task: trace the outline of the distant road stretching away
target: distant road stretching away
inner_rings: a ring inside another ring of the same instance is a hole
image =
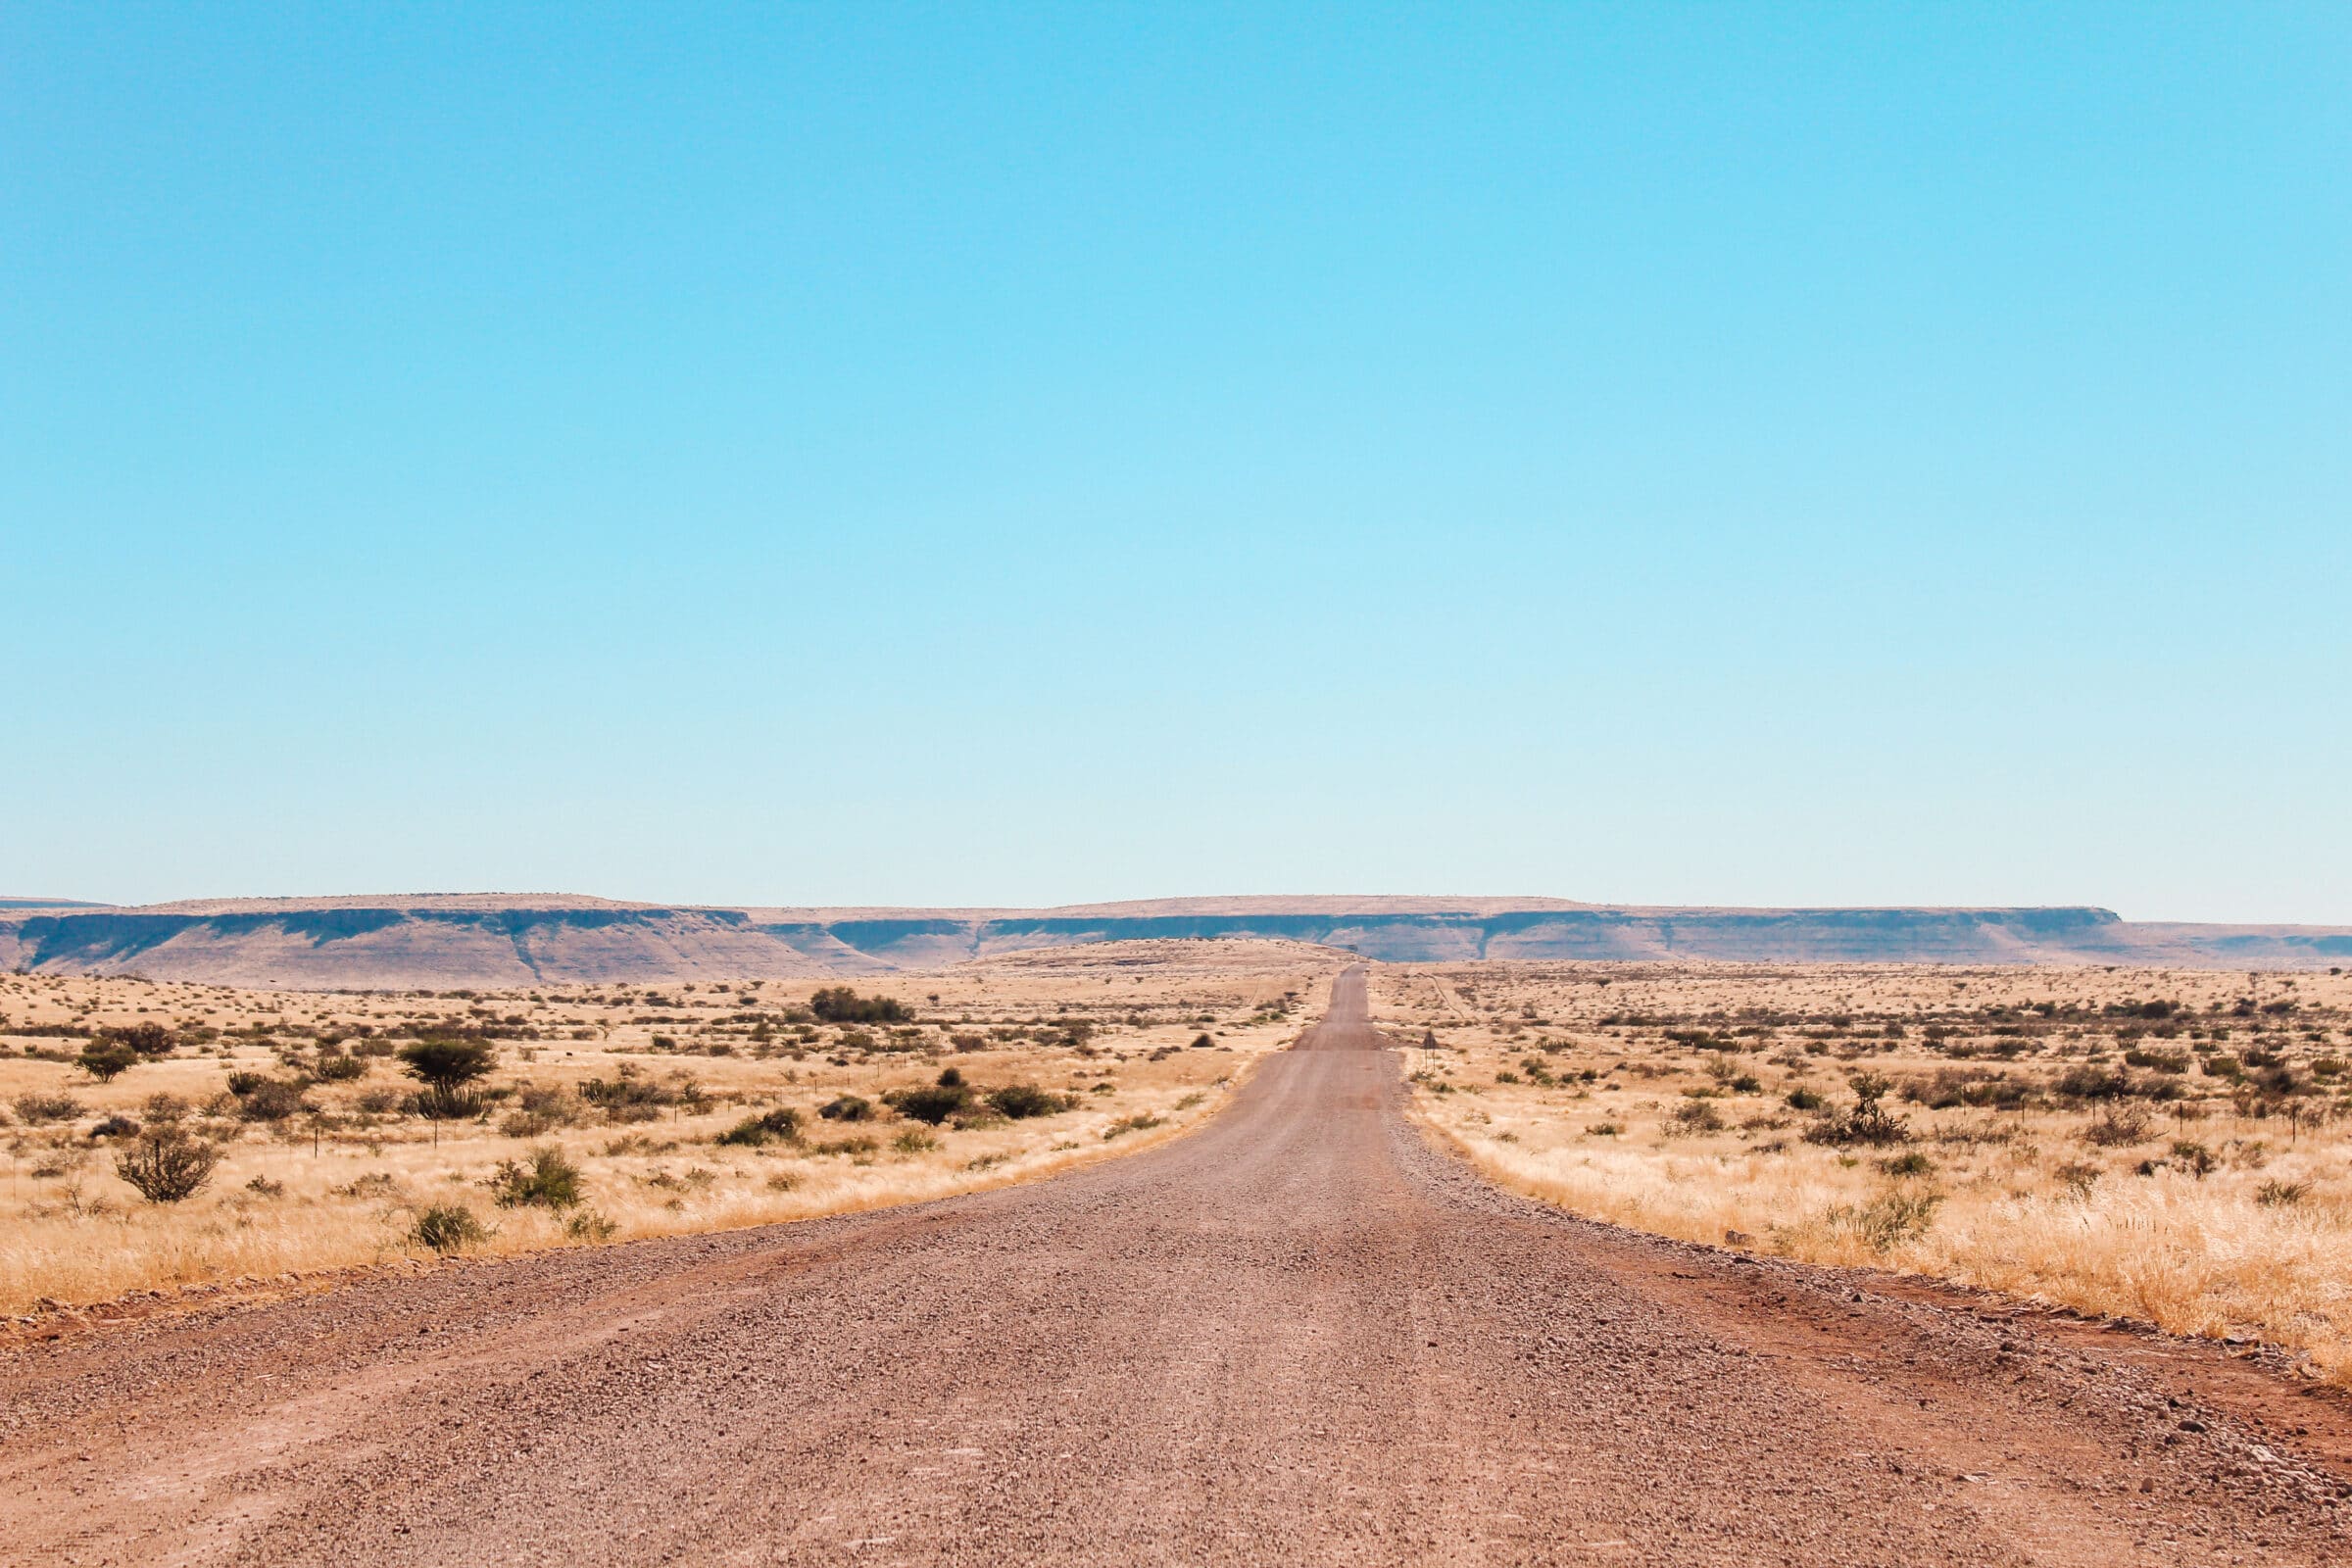
[[[1399,1114],[1401,1087],[1355,968],[1338,980],[1325,1022],[1264,1064],[1227,1110],[1195,1136],[1053,1181],[866,1216],[511,1259],[17,1349],[0,1362],[0,1560],[27,1563],[707,1564],[1894,1564],[2346,1562],[2345,1473],[2314,1451],[2352,1429],[2335,1409],[2304,1401],[2316,1436],[2303,1445],[2168,1389],[2166,1364],[2129,1338],[2010,1321],[1893,1293],[1857,1293],[1834,1274],[1629,1235],[1502,1196],[1423,1144]],[[2217,1352],[2199,1388],[2245,1393]]]

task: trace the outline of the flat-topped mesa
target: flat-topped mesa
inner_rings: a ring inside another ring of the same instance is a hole
[[[1185,939],[1260,939],[1314,943],[1392,962],[1508,959],[1776,962],[1904,962],[2301,968],[2352,962],[2352,928],[2132,923],[2101,907],[1976,908],[1738,908],[1612,906],[1543,898],[1255,897],[1161,900],[1038,909],[672,906],[567,895],[433,894],[275,900],[240,899],[124,907],[44,902],[0,907],[0,967],[56,973],[138,973],[162,979],[267,988],[452,989],[597,982],[796,977],[938,967],[1004,953],[1103,942]]]

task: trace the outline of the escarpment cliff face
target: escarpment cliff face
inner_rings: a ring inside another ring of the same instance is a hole
[[[372,898],[227,901],[126,908],[54,903],[0,909],[0,967],[43,972],[119,973],[236,986],[330,989],[489,988],[584,982],[792,977],[930,968],[1015,951],[1134,940],[1255,938],[1320,944],[1390,961],[1500,959],[1795,962],[2096,963],[2196,967],[2310,967],[2352,962],[2352,928],[2132,923],[2097,907],[1772,909],[1656,908],[1592,906],[1545,899],[1267,898],[1165,901],[1033,910],[810,909],[662,906],[564,896],[425,895]]]

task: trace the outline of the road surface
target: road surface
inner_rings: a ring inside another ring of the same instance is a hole
[[[19,1348],[0,1356],[0,1562],[480,1564],[1807,1564],[2352,1562],[2348,1523],[2340,1411],[2279,1385],[2271,1403],[2227,1362],[2153,1360],[2134,1341],[2033,1325],[1578,1221],[1490,1189],[1412,1131],[1357,969],[1339,979],[1325,1021],[1259,1070],[1227,1110],[1195,1136],[1053,1181],[877,1214],[508,1260]],[[2305,1444],[2279,1424],[2309,1408]],[[2183,1393],[2202,1376],[2220,1406]]]

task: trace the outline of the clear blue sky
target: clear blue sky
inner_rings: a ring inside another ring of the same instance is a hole
[[[7,608],[0,891],[100,898],[482,888],[716,902],[1035,903],[1211,892],[1521,892],[1652,903],[2101,902],[2136,917],[2352,920],[2352,7],[924,7],[52,6],[0,9],[0,600]]]

